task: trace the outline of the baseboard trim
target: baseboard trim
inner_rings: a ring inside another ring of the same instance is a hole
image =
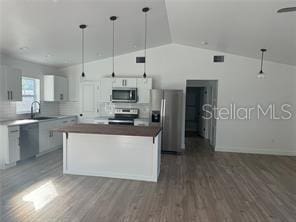
[[[242,148],[224,147],[220,147],[216,146],[215,151],[218,152],[229,152],[238,153],[255,154],[272,155],[291,156],[296,156],[296,150],[274,150],[263,148]]]
[[[131,180],[144,181],[153,182],[157,182],[159,174],[158,175],[156,179],[153,175],[149,176],[147,176],[128,174],[121,174],[110,172],[98,172],[86,171],[68,170],[70,169],[66,170],[64,168],[63,173],[66,174],[77,175],[92,176],[110,178],[124,179]]]

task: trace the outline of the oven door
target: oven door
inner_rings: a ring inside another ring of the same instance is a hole
[[[112,91],[112,102],[119,102],[132,103],[136,103],[137,101],[137,89],[135,88],[113,88]]]

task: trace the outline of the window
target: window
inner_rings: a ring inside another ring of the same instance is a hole
[[[21,114],[30,113],[31,111],[31,105],[33,101],[37,101],[40,102],[40,81],[39,79],[24,77],[22,77],[22,102],[18,102],[16,106],[16,112],[17,114]],[[35,105],[34,108],[34,112],[38,112],[39,108],[38,105]]]

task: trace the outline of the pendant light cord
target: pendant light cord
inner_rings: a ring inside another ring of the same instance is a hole
[[[144,49],[144,69],[143,78],[146,78],[147,74],[146,76],[146,67],[147,57],[146,59],[147,53],[146,54],[147,48],[147,13],[150,9],[147,7],[146,7],[142,9],[142,12],[146,13],[145,14],[145,31],[144,29],[145,33],[144,32],[145,36]]]
[[[111,16],[110,19],[112,22],[112,33],[113,31],[112,36],[112,68],[113,72],[112,73],[112,77],[115,77],[114,67],[115,67],[114,63],[115,49],[115,20],[118,18],[115,16]]]
[[[84,29],[82,29],[82,73],[84,74],[85,69],[84,64]]]
[[[146,56],[147,42],[147,12],[145,12],[145,46],[144,55],[145,59],[144,68],[144,74],[146,74],[146,60],[147,62]]]
[[[82,56],[81,60],[82,68],[82,77],[85,77],[85,66],[84,62],[85,62],[84,56],[85,52],[84,41],[84,29],[88,27],[87,26],[86,24],[82,24],[80,25],[79,26],[80,30],[81,28],[81,46]]]
[[[114,73],[114,62],[115,48],[114,46],[115,42],[114,31],[115,33],[114,23],[114,19],[113,21],[113,39],[112,54],[112,63],[113,75]]]

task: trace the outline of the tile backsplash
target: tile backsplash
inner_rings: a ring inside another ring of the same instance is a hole
[[[64,115],[80,115],[80,102],[67,102],[63,103],[53,102],[41,102],[41,115],[45,116]],[[99,111],[98,116],[114,116],[114,108],[138,108],[140,112],[139,113],[140,118],[150,118],[150,105],[148,104],[121,103],[120,103],[98,103]],[[16,115],[16,102],[12,102],[0,101],[0,119],[9,119],[22,118],[24,115]]]
[[[109,117],[114,115],[114,109],[117,108],[138,108],[140,112],[139,114],[141,119],[142,118],[149,118],[150,114],[150,106],[149,104],[145,104],[125,103],[98,103],[98,105],[99,111],[98,116],[103,117],[105,116]],[[79,115],[80,113],[80,102],[67,102],[63,103],[60,103],[59,108],[59,113],[62,115]]]
[[[127,103],[99,103],[99,111],[101,116],[113,116],[115,107],[116,108],[135,108],[139,109],[139,117],[142,118],[149,118],[150,110],[150,106],[149,104],[145,104]]]
[[[16,116],[16,107],[15,103],[10,102],[0,101],[0,118],[2,119],[6,119],[15,118]]]
[[[0,119],[13,119],[22,117],[24,115],[17,115],[16,112],[16,102],[14,102],[0,101]],[[57,103],[41,102],[41,115],[46,116],[51,116],[58,115],[59,113],[59,104]]]

